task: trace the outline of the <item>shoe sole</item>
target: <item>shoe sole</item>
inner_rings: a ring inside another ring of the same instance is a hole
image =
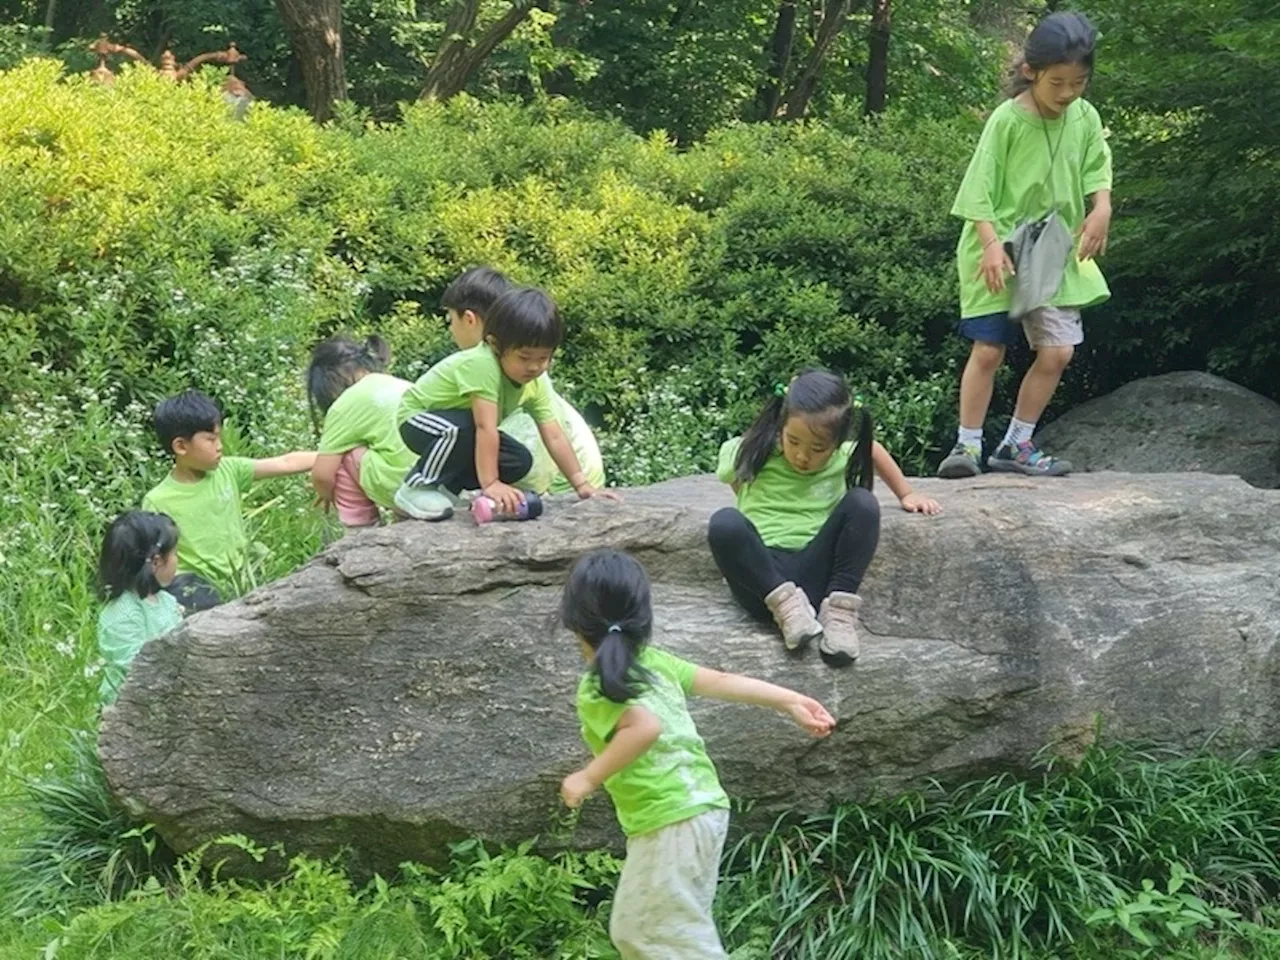
[[[824,633],[821,629],[811,634],[805,635],[797,639],[794,645],[788,644],[784,636],[784,647],[788,653],[802,653],[814,641],[823,637]]]
[[[851,654],[842,651],[836,652],[826,651],[819,645],[819,653],[823,661],[830,667],[840,669],[850,666],[856,661],[860,652]]]
[[[953,463],[949,457],[938,467],[937,476],[942,479],[961,479],[979,476],[982,468],[971,460],[966,459],[962,461],[958,460]]]
[[[446,508],[442,511],[431,513],[416,510],[405,503],[397,496],[394,501],[395,508],[408,518],[430,522],[440,522],[452,518],[454,511],[452,506]]]
[[[1057,477],[1068,475],[1071,471],[1070,465],[1058,465],[1047,470],[1030,467],[1019,464],[1015,461],[1003,460],[998,460],[993,457],[988,459],[987,464],[988,469],[993,472],[1014,473],[1026,476]]]

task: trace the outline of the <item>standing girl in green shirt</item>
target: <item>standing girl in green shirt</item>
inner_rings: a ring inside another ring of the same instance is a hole
[[[880,508],[872,492],[873,471],[882,477],[907,511],[932,515],[941,511],[937,501],[915,494],[892,456],[873,437],[873,421],[865,409],[855,408],[844,380],[825,370],[806,370],[769,400],[745,435],[725,442],[720,451],[716,475],[736,492],[737,507],[720,509],[711,517],[708,533],[711,551],[736,600],[754,617],[777,622],[788,650],[797,651],[816,638],[824,662],[837,667],[850,665],[859,653],[855,621],[862,601],[856,592],[878,545]],[[857,412],[857,444],[852,443]]]
[[[335,504],[340,521],[348,528],[375,526],[381,521],[379,508],[393,509],[395,494],[407,470],[412,467],[417,458],[401,440],[397,410],[411,383],[384,373],[391,354],[385,341],[372,335],[362,345],[346,337],[334,337],[315,346],[306,379],[311,408],[323,418],[318,454],[310,475],[319,501],[327,507]]]
[[[176,577],[178,530],[171,518],[164,514],[130,510],[116,518],[106,529],[99,561],[99,584],[106,602],[99,615],[97,633],[99,650],[104,663],[99,696],[103,705],[113,703],[130,664],[144,644],[176,627],[182,621],[182,611],[176,598],[165,589]]]
[[[711,912],[728,821],[728,800],[686,707],[686,694],[769,707],[787,716],[815,737],[825,737],[834,729],[835,721],[818,701],[763,681],[706,669],[648,646],[653,620],[648,576],[638,561],[623,552],[603,550],[585,556],[575,566],[562,598],[561,615],[564,625],[575,634],[591,667],[578,684],[577,711],[594,761],[563,779],[560,796],[573,809],[603,785],[610,795],[627,841],[627,856],[613,901],[609,933],[623,960],[727,960]]]
[[[1081,310],[1107,300],[1110,291],[1093,257],[1106,251],[1111,209],[1111,157],[1097,110],[1081,97],[1092,73],[1097,32],[1081,13],[1065,12],[1048,15],[1031,33],[1014,74],[1011,96],[989,117],[951,212],[965,221],[957,249],[962,316],[958,331],[973,343],[960,385],[957,444],[938,468],[942,478],[972,477],[981,472],[983,428],[992,394],[994,378],[1009,345],[1024,337],[1037,356],[1022,381],[1007,434],[987,461],[990,470],[1054,477],[1071,472],[1068,462],[1042,453],[1032,440],[1035,427],[1083,335]],[[1019,282],[1005,244],[1014,228],[1054,212],[1078,238],[1074,254],[1066,251],[1061,282],[1048,302],[1015,319],[1010,317],[1011,285]],[[1086,196],[1093,202],[1086,216]]]

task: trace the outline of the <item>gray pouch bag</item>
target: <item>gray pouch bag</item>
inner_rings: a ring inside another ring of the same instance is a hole
[[[1020,319],[1032,311],[1049,303],[1056,294],[1062,282],[1068,260],[1074,248],[1074,238],[1057,212],[1051,212],[1041,219],[1020,223],[1003,246],[1013,264],[1015,273],[1011,280],[1012,288],[1009,316],[1013,319]]]

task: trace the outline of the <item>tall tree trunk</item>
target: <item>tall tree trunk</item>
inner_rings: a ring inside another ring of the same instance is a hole
[[[816,90],[823,65],[835,41],[845,25],[852,6],[851,0],[826,0],[821,21],[814,36],[814,42],[803,70],[786,98],[783,114],[787,119],[800,119],[806,114],[810,100]]]
[[[44,21],[44,27],[51,35],[56,22],[58,0],[48,0],[46,7]]]
[[[758,115],[761,120],[772,120],[776,117],[794,46],[797,13],[795,0],[781,0],[774,32],[768,48],[770,63],[767,81],[758,88],[756,101]]]
[[[275,0],[303,79],[308,110],[318,122],[332,118],[334,104],[347,98],[343,48],[341,0]]]
[[[536,8],[544,9],[548,0],[514,0],[506,14],[487,28],[478,38],[472,37],[482,0],[457,0],[447,19],[443,38],[429,67],[421,98],[429,100],[446,100],[462,91],[470,79],[489,56],[528,16]]]
[[[888,68],[888,55],[891,32],[891,0],[873,0],[872,18],[869,33],[869,44],[864,113],[869,116],[880,114],[885,108],[887,96]]]

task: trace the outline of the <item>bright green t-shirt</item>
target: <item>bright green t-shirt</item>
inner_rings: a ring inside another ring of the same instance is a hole
[[[359,483],[367,496],[382,507],[392,509],[395,493],[417,458],[401,440],[398,417],[399,405],[404,395],[412,386],[411,382],[381,373],[369,373],[347,388],[330,407],[325,416],[318,452],[322,454],[344,453],[361,445],[368,450],[361,461]]]
[[[144,644],[176,627],[182,621],[182,610],[176,599],[166,591],[162,590],[146,600],[129,590],[103,606],[98,619],[97,637],[100,653],[104,663],[100,688],[100,699],[104,705],[114,702],[129,666]]]
[[[604,750],[624,712],[631,706],[642,706],[654,714],[662,724],[662,733],[650,749],[603,784],[612,798],[621,827],[627,836],[645,834],[715,808],[728,808],[729,802],[688,711],[685,698],[690,691],[697,666],[665,652],[646,646],[637,659],[637,665],[648,674],[639,695],[628,703],[617,703],[603,696],[595,673],[587,673],[580,681],[577,696],[577,710],[584,739],[596,757]]]
[[[217,586],[234,584],[235,574],[248,564],[248,542],[243,521],[242,498],[252,485],[254,478],[254,460],[242,457],[223,457],[218,466],[195,483],[180,483],[170,474],[146,495],[142,505],[144,510],[168,514],[180,530],[177,550],[179,572],[197,574]]]
[[[1008,311],[1012,297],[1009,286],[999,293],[991,293],[978,275],[983,249],[974,224],[978,221],[991,221],[1002,241],[1008,238],[1020,221],[1048,214],[1056,198],[1059,214],[1073,234],[1086,217],[1086,198],[1099,190],[1110,190],[1112,181],[1111,155],[1097,110],[1083,98],[1073,102],[1061,118],[1046,120],[1032,114],[1010,98],[994,110],[987,121],[952,208],[952,214],[965,220],[957,248],[962,319]],[[1095,259],[1081,262],[1073,252],[1052,305],[1083,308],[1105,301],[1111,294]],[[1050,143],[1056,155],[1050,180]]]
[[[556,419],[550,378],[545,374],[522,386],[513,382],[503,373],[497,357],[487,344],[482,343],[472,348],[451,354],[433,366],[404,394],[398,410],[397,426],[421,411],[470,409],[474,398],[479,397],[497,405],[499,422],[518,408],[526,410],[537,423],[546,423]]]
[[[737,508],[753,523],[767,546],[791,550],[800,550],[813,539],[847,492],[845,472],[854,443],[846,442],[839,447],[820,470],[802,474],[791,466],[779,450],[775,450],[753,481],[740,485],[736,497]],[[737,437],[721,445],[716,472],[717,478],[726,483],[734,483],[735,461],[743,438]]]

